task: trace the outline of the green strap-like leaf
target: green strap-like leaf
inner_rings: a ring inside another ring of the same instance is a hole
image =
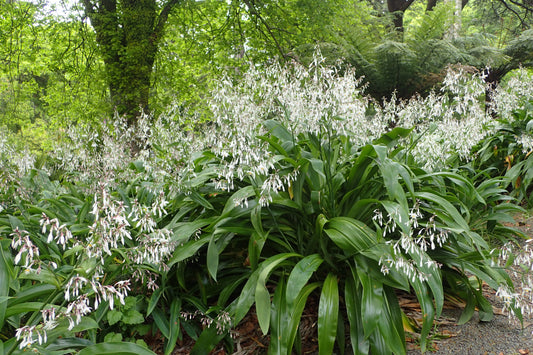
[[[170,338],[170,332],[169,321],[161,309],[157,308],[152,313],[152,317],[157,328],[166,339]]]
[[[379,322],[381,318],[385,301],[383,294],[383,285],[370,277],[363,269],[358,267],[356,271],[362,286],[362,301],[360,306],[361,308],[362,320],[365,336],[368,337],[376,331]]]
[[[214,208],[211,203],[198,192],[193,190],[190,193],[188,196],[191,200],[197,203],[203,207],[210,210],[213,210]]]
[[[40,297],[48,295],[58,289],[54,286],[49,284],[36,284],[25,288],[19,292],[16,293],[9,301],[9,307],[21,303],[37,299],[41,298]]]
[[[324,231],[333,242],[342,249],[349,253],[353,254],[368,251],[376,244],[375,232],[374,232],[362,222],[351,218],[343,217],[334,217],[328,223]]]
[[[307,283],[312,275],[318,268],[322,264],[323,260],[318,254],[312,254],[299,261],[295,266],[292,271],[289,277],[287,284],[286,298],[288,309],[292,308],[293,305],[301,290]]]
[[[212,233],[208,244],[207,251],[207,266],[209,274],[216,282],[217,278],[217,274],[219,262],[219,252],[217,244],[215,239],[216,237],[215,233]]]
[[[187,259],[192,256],[203,246],[209,242],[211,238],[209,234],[203,236],[197,240],[190,241],[187,243],[176,248],[173,255],[170,259],[167,264],[170,267],[179,262]]]
[[[418,270],[427,276],[426,282],[429,286],[431,290],[435,304],[436,316],[437,318],[440,317],[444,302],[444,293],[443,289],[441,272],[437,265],[429,264],[426,262],[432,258],[424,252],[419,250],[410,254],[412,258],[416,263]]]
[[[319,355],[331,355],[333,352],[334,345],[337,334],[337,328],[339,305],[338,280],[336,275],[329,273],[323,284],[319,303],[318,322],[318,335]]]
[[[402,313],[397,297],[392,288],[384,287],[385,305],[385,310],[382,314],[382,317],[378,325],[379,330],[388,347],[389,347],[394,354],[405,354],[406,350],[405,337],[402,320]]]
[[[425,283],[421,281],[415,277],[411,284],[416,294],[422,310],[423,320],[422,329],[420,335],[420,344],[422,352],[426,351],[427,345],[427,339],[430,331],[433,325],[433,321],[435,317],[435,312],[433,303]]]
[[[270,343],[269,346],[268,353],[274,355],[289,355],[288,352],[286,339],[284,339],[287,335],[287,328],[290,318],[286,305],[285,297],[286,285],[285,277],[282,277],[277,284],[272,301],[271,318]]]
[[[297,297],[293,305],[292,310],[289,311],[290,316],[289,319],[289,324],[286,331],[283,335],[283,339],[286,344],[287,353],[290,354],[292,353],[292,348],[296,338],[300,322],[301,316],[305,307],[308,296],[321,284],[317,282],[312,284],[306,285],[301,291]]]
[[[268,332],[270,321],[270,310],[271,312],[270,294],[266,286],[266,280],[275,267],[284,261],[292,257],[299,256],[297,253],[284,253],[272,257],[263,262],[264,266],[262,267],[258,277],[255,292],[256,311],[259,325],[264,334]]]
[[[9,287],[11,279],[8,267],[8,263],[4,255],[4,251],[2,247],[0,247],[0,298],[5,298],[0,303],[0,329],[3,329],[6,311],[8,302],[7,303],[7,298],[9,295]]]
[[[241,188],[234,193],[227,201],[223,211],[221,215],[226,215],[232,210],[239,205],[236,204],[239,203],[243,200],[256,195],[255,190],[252,185],[248,185],[248,186]]]
[[[150,297],[147,308],[146,314],[147,318],[152,312],[158,304],[163,291],[163,288],[160,287],[154,291]]]
[[[169,355],[171,354],[175,346],[180,333],[180,319],[181,303],[181,299],[177,298],[172,301],[170,308],[169,321],[169,337],[165,347],[164,354]]]
[[[369,342],[365,337],[362,320],[361,306],[362,298],[362,293],[359,280],[353,272],[347,276],[345,287],[345,294],[346,310],[350,327],[350,338],[354,355],[367,355],[369,352]]]
[[[464,235],[469,237],[472,243],[478,248],[489,249],[487,242],[478,234],[471,231],[467,222],[452,204],[444,198],[434,193],[428,192],[416,192],[416,197],[420,199],[432,202],[438,206],[438,207],[444,214],[436,212],[436,213],[445,224],[449,227],[455,229],[456,232],[460,233],[464,233]]]

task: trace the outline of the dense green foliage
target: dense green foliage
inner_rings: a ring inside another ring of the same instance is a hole
[[[459,322],[468,322],[477,307],[484,322],[492,318],[492,307],[483,296],[481,286],[484,282],[504,296],[515,288],[503,266],[495,268],[499,256],[492,246],[513,243],[520,234],[505,225],[520,208],[505,188],[522,174],[519,199],[530,190],[530,96],[526,97],[531,77],[523,71],[494,95],[494,109],[508,126],[479,125],[485,133],[475,133],[475,123],[488,119],[479,79],[451,71],[444,83],[447,93],[396,106],[393,100],[382,107],[362,94],[353,75],[316,64],[310,68],[273,66],[261,71],[251,69],[239,85],[223,79],[210,99],[212,120],[193,131],[186,129],[192,118],[176,110],[156,120],[141,119],[138,131],[130,130],[119,117],[101,126],[69,132],[71,142],[55,148],[46,161],[34,169],[11,158],[1,162],[10,172],[3,177],[4,190],[0,212],[2,299],[0,311],[2,346],[5,354],[15,354],[27,346],[42,351],[112,353],[116,342],[128,342],[129,352],[148,352],[143,336],[157,333],[165,339],[164,353],[171,354],[178,339],[194,338],[193,354],[204,354],[220,344],[233,351],[232,331],[250,311],[255,312],[262,331],[270,335],[269,353],[288,354],[299,347],[299,320],[310,296],[318,300],[317,315],[319,351],[325,354],[350,347],[354,353],[406,353],[404,322],[408,319],[398,304],[398,292],[415,293],[425,318],[419,330],[421,347],[426,350],[434,319],[440,315],[446,293],[461,297],[467,305]],[[447,161],[432,161],[431,153],[416,147],[430,144],[452,150]],[[134,133],[147,143],[134,158],[129,155],[128,143]],[[507,309],[520,318],[524,299],[508,297]],[[507,181],[498,165],[513,155],[515,169]],[[521,135],[521,147],[514,147],[507,134]],[[438,141],[433,132],[448,132],[446,139]],[[502,153],[491,156],[495,139]],[[430,122],[413,125],[421,114]],[[453,124],[461,135],[453,143]],[[506,110],[510,99],[519,110]],[[472,136],[470,144],[464,135],[467,129]],[[389,127],[393,115],[398,128]],[[344,331],[351,341],[345,345]],[[460,117],[466,112],[476,118]]]
[[[255,313],[260,329],[270,336],[269,354],[301,352],[299,325],[304,309],[316,306],[319,353],[351,351],[356,354],[406,354],[406,316],[397,299],[404,293],[416,295],[425,319],[417,330],[422,350],[427,350],[434,320],[441,314],[445,293],[461,298],[467,303],[459,322],[467,322],[477,308],[482,322],[492,319],[492,307],[482,295],[483,282],[504,299],[505,309],[520,320],[533,303],[525,285],[513,285],[505,270],[513,263],[522,265],[526,282],[533,270],[528,247],[517,249],[521,234],[504,223],[533,203],[533,75],[525,69],[533,63],[533,37],[527,4],[477,1],[462,4],[460,30],[457,7],[442,3],[406,2],[397,14],[388,13],[383,4],[348,0],[327,1],[83,1],[85,16],[58,17],[29,2],[9,1],[0,4],[0,144],[0,354],[18,354],[29,350],[57,354],[152,354],[144,339],[163,339],[163,353],[172,354],[178,340],[190,337],[195,343],[191,353],[205,355],[218,346],[233,352],[235,329],[248,314]],[[502,15],[500,5],[514,13]],[[487,23],[475,22],[482,13]]]
[[[415,1],[405,12],[403,39],[390,34],[392,18],[381,5],[349,0],[336,0],[325,3],[313,1],[191,1],[158,3],[156,10],[157,19],[149,30],[143,31],[122,24],[124,8],[118,5],[113,29],[97,27],[99,13],[91,13],[94,3],[88,0],[79,12],[72,12],[70,17],[45,12],[47,8],[22,1],[8,1],[1,4],[0,38],[0,56],[2,61],[0,118],[10,131],[17,133],[27,142],[32,141],[32,149],[48,149],[53,141],[61,138],[63,129],[70,124],[104,119],[112,115],[113,110],[136,112],[141,104],[156,116],[167,110],[169,105],[178,105],[183,110],[205,107],[205,101],[221,73],[230,73],[235,80],[246,71],[250,61],[259,66],[278,61],[296,61],[309,64],[317,44],[331,65],[340,60],[355,67],[359,76],[364,76],[369,86],[367,92],[379,100],[383,97],[409,98],[416,93],[425,94],[444,77],[444,68],[451,63],[466,65],[481,70],[489,65],[495,69],[492,79],[496,84],[509,70],[531,63],[531,35],[517,37],[529,24],[526,9],[512,8],[506,12],[499,8],[501,2],[470,1],[462,11],[462,24],[460,36],[452,39],[447,35],[452,11],[449,5],[439,3],[432,10],[426,12],[425,3]],[[154,35],[157,39],[149,45],[141,38]],[[142,49],[147,46],[151,48],[149,53]],[[479,24],[478,18],[488,19]]]

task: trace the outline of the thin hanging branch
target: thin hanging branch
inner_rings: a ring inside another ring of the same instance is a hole
[[[274,35],[272,30],[270,26],[267,22],[260,14],[252,3],[248,0],[243,0],[243,1],[248,8],[251,14],[255,16],[265,27],[269,35],[272,39],[273,40],[276,47],[283,59],[287,59],[287,57],[282,48],[280,44]],[[267,37],[269,36],[264,36]]]

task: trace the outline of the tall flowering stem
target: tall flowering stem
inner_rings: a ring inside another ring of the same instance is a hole
[[[21,348],[43,345],[49,341],[47,331],[54,329],[64,320],[69,321],[65,331],[72,331],[82,320],[103,305],[112,309],[119,303],[124,305],[126,297],[131,293],[133,285],[140,281],[152,290],[157,289],[157,273],[148,271],[150,279],[145,283],[143,274],[135,274],[140,270],[146,269],[164,272],[168,269],[165,264],[175,246],[170,237],[170,232],[164,228],[158,228],[158,220],[167,214],[166,208],[168,204],[164,194],[159,191],[153,193],[153,202],[143,202],[117,199],[105,183],[100,183],[96,189],[91,202],[87,201],[85,209],[89,212],[84,219],[78,221],[86,223],[85,233],[72,233],[72,221],[61,222],[59,215],[52,217],[46,212],[41,212],[38,228],[33,228],[28,231],[16,227],[11,235],[12,241],[11,245],[15,253],[14,262],[22,266],[21,272],[28,278],[40,280],[39,274],[54,275],[54,284],[57,288],[49,296],[40,311],[34,312],[25,324],[16,329],[15,336]],[[70,257],[52,260],[43,257],[46,253],[38,248],[44,242],[52,249],[74,257],[74,264],[67,268],[68,274],[62,271]],[[109,273],[110,263],[115,264],[122,272],[121,276]]]

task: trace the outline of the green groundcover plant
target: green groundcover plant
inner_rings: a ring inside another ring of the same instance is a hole
[[[291,353],[297,339],[299,320],[309,295],[314,292],[319,294],[318,323],[319,352],[332,353],[336,340],[340,348],[344,348],[344,319],[348,320],[352,350],[356,353],[405,353],[405,339],[402,321],[403,314],[398,304],[397,291],[415,292],[422,307],[425,319],[421,331],[421,347],[425,349],[434,318],[440,315],[444,299],[444,287],[469,300],[461,322],[467,321],[478,306],[484,320],[492,318],[492,306],[481,296],[481,280],[497,289],[500,285],[513,286],[503,268],[494,268],[490,246],[483,236],[491,224],[491,234],[505,241],[512,238],[511,232],[497,223],[501,216],[520,209],[511,204],[499,180],[488,180],[476,186],[461,174],[450,172],[428,172],[407,163],[412,159],[404,149],[397,147],[398,140],[410,134],[409,130],[397,128],[367,146],[353,147],[346,138],[331,132],[294,136],[277,121],[265,121],[270,133],[266,139],[275,157],[274,170],[277,175],[251,177],[240,183],[233,193],[215,195],[208,192],[202,215],[192,221],[180,223],[177,230],[183,248],[177,249],[170,261],[170,265],[188,258],[198,251],[206,253],[207,271],[212,279],[220,283],[230,271],[226,266],[235,264],[235,251],[242,250],[241,263],[251,265],[240,280],[243,285],[227,285],[239,295],[226,308],[234,322],[240,321],[254,304],[261,330],[271,335],[270,353]],[[207,349],[207,343],[216,338],[211,334],[200,338],[196,348],[199,354]],[[216,160],[208,159],[203,164],[217,164]]]
[[[299,322],[309,296],[318,299],[318,342],[321,355],[350,348],[355,353],[405,354],[404,314],[397,299],[401,293],[415,293],[424,315],[419,344],[426,351],[433,320],[441,314],[445,292],[461,296],[467,305],[459,321],[467,322],[477,307],[482,320],[491,320],[492,308],[480,292],[483,281],[505,298],[507,309],[519,318],[530,309],[528,295],[516,293],[505,268],[514,262],[530,266],[527,247],[514,258],[493,251],[493,242],[513,251],[517,232],[501,224],[520,210],[506,191],[507,180],[476,169],[468,151],[494,132],[492,115],[484,110],[482,75],[468,76],[461,72],[450,72],[441,92],[404,102],[389,101],[382,104],[366,98],[352,72],[337,73],[334,68],[322,67],[317,59],[310,68],[272,66],[261,72],[252,70],[238,84],[224,78],[211,100],[212,121],[193,127],[190,117],[168,114],[154,121],[140,120],[138,132],[125,127],[120,117],[97,128],[79,126],[40,169],[17,168],[16,161],[0,160],[10,171],[2,176],[5,189],[0,207],[0,286],[0,349],[9,354],[32,348],[43,353],[116,353],[119,341],[127,341],[123,353],[149,353],[142,336],[158,334],[165,339],[164,354],[171,354],[178,339],[188,336],[195,340],[194,354],[206,354],[221,342],[231,351],[235,326],[251,311],[255,312],[262,332],[270,334],[269,354],[289,354],[299,349]],[[128,142],[133,137],[143,143],[133,160],[128,154]]]
[[[476,168],[481,169],[492,169],[492,175],[505,175],[508,180],[510,192],[530,208],[533,202],[531,198],[531,184],[533,180],[533,159],[532,155],[533,149],[533,104],[530,83],[532,74],[524,70],[519,70],[506,81],[505,85],[494,93],[491,107],[494,111],[496,116],[494,129],[495,133],[483,139],[472,152],[477,155]]]
[[[157,227],[157,221],[166,215],[164,194],[154,194],[145,187],[133,184],[125,187],[133,190],[134,197],[129,201],[127,192],[120,191],[113,195],[105,184],[98,185],[93,196],[80,193],[74,185],[50,180],[45,172],[34,170],[17,187],[25,190],[24,194],[5,210],[0,221],[0,229],[3,233],[1,254],[2,298],[2,347],[5,354],[17,353],[21,349],[31,347],[43,353],[66,353],[95,344],[100,337],[96,331],[106,320],[110,325],[116,312],[122,309],[121,320],[126,324],[144,323],[144,316],[131,305],[132,297],[127,297],[130,292],[140,293],[142,289],[154,290],[157,286],[155,280],[164,270],[166,260],[174,248],[169,229]],[[82,338],[75,336],[81,332],[86,335]]]

